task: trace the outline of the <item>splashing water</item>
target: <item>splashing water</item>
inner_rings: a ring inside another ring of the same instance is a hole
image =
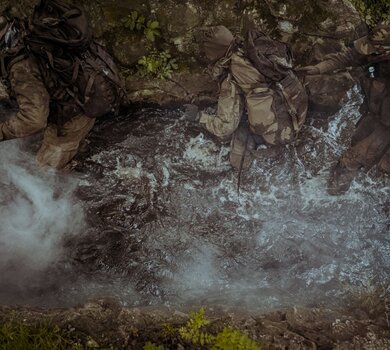
[[[287,306],[294,304],[327,303],[341,300],[350,287],[374,283],[387,284],[390,257],[389,232],[389,180],[373,171],[358,176],[347,194],[336,197],[326,194],[326,182],[330,167],[348,146],[353,128],[360,116],[359,109],[362,99],[358,89],[353,88],[345,105],[337,114],[322,122],[308,120],[300,138],[295,144],[281,148],[259,147],[255,154],[255,161],[249,170],[243,173],[240,196],[237,192],[237,176],[228,163],[229,147],[206,135],[200,128],[181,119],[179,111],[147,109],[139,110],[135,114],[101,122],[90,136],[91,154],[79,157],[79,196],[88,213],[89,228],[67,243],[66,272],[57,271],[52,276],[58,285],[55,291],[58,305],[71,304],[94,295],[116,294],[127,305],[152,304],[197,304],[218,303],[263,308]],[[60,274],[72,274],[72,280],[66,284]]]
[[[117,258],[103,259],[111,277],[115,275],[126,276],[128,283],[123,289],[130,288],[138,294],[130,303],[179,303],[216,302],[265,307],[328,301],[342,296],[350,286],[363,285],[375,280],[386,284],[390,253],[387,234],[389,227],[387,207],[389,191],[388,178],[373,179],[371,174],[361,174],[353,183],[350,191],[345,195],[336,197],[326,194],[326,183],[329,169],[348,146],[354,126],[360,117],[359,108],[363,100],[358,89],[350,90],[346,105],[319,128],[307,124],[297,144],[278,149],[260,146],[255,155],[256,159],[250,170],[242,174],[241,195],[237,195],[237,175],[232,171],[228,162],[229,146],[219,144],[197,127],[180,120],[177,112],[145,110],[138,112],[136,121],[125,118],[117,121],[116,130],[104,123],[97,132],[99,139],[90,138],[96,153],[85,160],[82,170],[100,175],[84,180],[83,192],[95,192],[89,199],[90,208],[105,225],[112,226],[121,234],[119,251],[113,252]],[[89,261],[97,267],[101,262],[101,253],[95,252]],[[102,138],[110,141],[108,146],[100,143]],[[128,302],[126,294],[122,293],[122,300]]]
[[[2,277],[0,284],[0,301],[5,302],[12,302],[33,287],[38,288],[48,268],[59,261],[63,254],[63,241],[65,237],[74,235],[82,230],[84,225],[83,209],[73,201],[72,194],[76,186],[70,179],[66,180],[57,175],[51,170],[38,169],[31,156],[23,151],[18,141],[2,143],[0,151],[0,189],[2,194],[0,202],[0,272]]]

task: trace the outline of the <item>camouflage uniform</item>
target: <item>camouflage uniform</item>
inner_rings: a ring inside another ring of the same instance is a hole
[[[61,125],[60,132],[55,118],[52,114],[50,108],[50,94],[45,84],[37,61],[31,57],[26,57],[10,65],[6,82],[9,88],[10,96],[15,99],[18,106],[18,112],[8,120],[4,122],[0,123],[0,141],[29,136],[38,132],[44,130],[43,143],[37,155],[37,159],[40,164],[50,166],[56,168],[63,168],[77,153],[81,144],[90,130],[94,126],[95,119],[87,117],[81,113],[77,113],[71,118]]]
[[[94,125],[95,119],[86,116],[81,114],[67,121],[61,128],[61,136],[58,135],[57,125],[52,123],[48,123],[48,119],[50,110],[50,96],[42,80],[39,68],[36,62],[31,58],[27,58],[12,65],[9,74],[9,81],[12,94],[15,98],[18,105],[18,112],[8,120],[0,124],[0,141],[24,137],[34,134],[45,129],[42,145],[37,155],[38,162],[42,165],[47,165],[56,168],[63,168],[77,153],[81,144]]]
[[[250,164],[250,150],[255,148],[255,140],[261,136],[262,141],[270,145],[278,145],[285,144],[293,140],[305,120],[301,119],[295,128],[291,117],[288,113],[276,113],[273,107],[275,99],[283,97],[277,95],[269,88],[265,78],[252,64],[245,56],[244,52],[240,49],[231,50],[231,45],[235,39],[228,29],[222,26],[213,27],[205,41],[203,49],[207,57],[214,64],[209,68],[212,78],[219,81],[220,88],[217,111],[216,115],[211,115],[204,112],[200,112],[200,124],[207,130],[223,140],[229,140],[232,135],[230,161],[233,167],[237,169],[240,167],[242,158],[246,149],[248,152],[244,168]],[[248,112],[248,121],[243,119],[244,111]]]
[[[329,191],[332,195],[346,192],[357,170],[362,167],[368,169],[376,164],[385,172],[390,173],[390,55],[390,24],[382,23],[373,29],[372,34],[355,41],[354,46],[343,53],[329,55],[324,61],[314,66],[318,73],[325,73],[351,66],[360,66],[371,65],[375,70],[370,78],[370,72],[362,79],[361,84],[367,98],[368,112],[359,123],[352,140],[351,146],[341,157],[338,164],[332,171],[329,183]],[[311,70],[312,75],[316,70]]]

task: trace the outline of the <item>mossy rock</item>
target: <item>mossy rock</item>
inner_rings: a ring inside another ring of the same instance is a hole
[[[121,30],[120,34],[114,35],[111,41],[112,52],[114,56],[122,66],[130,67],[138,63],[139,58],[147,54],[148,48],[147,50],[148,43],[145,37],[141,36],[136,33],[132,33],[131,31]]]

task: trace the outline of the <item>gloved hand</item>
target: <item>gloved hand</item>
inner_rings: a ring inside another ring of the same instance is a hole
[[[199,119],[200,118],[199,113],[199,109],[196,105],[192,104],[184,104],[184,108],[185,108],[183,115],[184,119],[185,119],[192,122],[197,122]]]
[[[306,67],[302,67],[296,68],[296,72],[302,73],[308,75],[316,75],[321,74],[320,69],[316,66],[304,66]]]

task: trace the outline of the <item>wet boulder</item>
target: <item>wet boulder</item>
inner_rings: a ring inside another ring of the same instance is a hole
[[[341,72],[341,73],[321,75],[307,76],[305,80],[309,94],[310,101],[312,110],[334,113],[345,104],[347,96],[346,92],[350,90],[358,82],[347,72]]]

